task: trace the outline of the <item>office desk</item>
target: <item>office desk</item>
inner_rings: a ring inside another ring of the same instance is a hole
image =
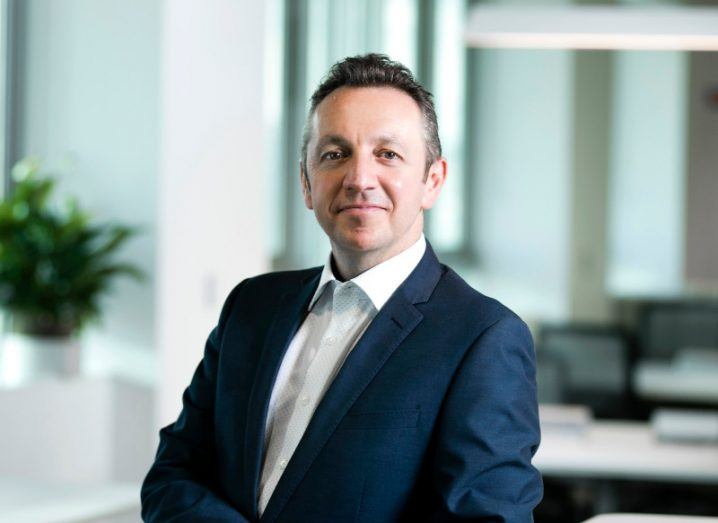
[[[690,516],[677,516],[663,515],[641,514],[605,514],[591,518],[583,523],[718,523],[718,518]]]
[[[544,430],[542,441],[533,462],[544,475],[562,477],[580,477],[602,479],[619,479],[697,483],[718,485],[718,444],[688,444],[658,441],[647,423],[616,421],[592,421],[582,434],[560,432],[555,430]]]
[[[638,395],[648,400],[659,401],[702,403],[709,405],[718,405],[718,350],[684,349],[677,354],[672,362],[647,360],[639,361],[634,371],[633,378],[633,386]]]

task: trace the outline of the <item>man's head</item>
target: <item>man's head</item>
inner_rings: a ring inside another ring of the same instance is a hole
[[[349,57],[334,64],[327,75],[311,96],[309,113],[304,127],[301,158],[302,164],[306,169],[307,161],[307,148],[311,135],[311,122],[317,107],[330,93],[342,87],[391,87],[401,90],[411,97],[419,107],[423,117],[427,156],[426,160],[427,170],[431,163],[441,157],[442,151],[438,130],[437,118],[431,93],[415,80],[410,70],[402,64],[391,60],[386,55],[373,53],[361,56]]]
[[[418,239],[423,229],[423,211],[434,205],[446,177],[446,161],[442,158],[437,132],[435,114],[429,93],[416,83],[406,68],[378,54],[346,59],[335,66],[312,98],[312,106],[307,123],[300,172],[306,207],[313,210],[319,223],[330,238],[337,263],[366,269],[403,251]]]

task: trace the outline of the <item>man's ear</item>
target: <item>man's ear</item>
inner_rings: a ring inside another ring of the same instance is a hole
[[[302,161],[300,161],[299,165],[300,177],[300,181],[302,189],[303,197],[305,205],[308,209],[312,210],[313,206],[311,198],[311,189],[308,177],[308,173]]]
[[[447,176],[447,163],[445,157],[438,157],[429,167],[426,176],[423,199],[422,197],[422,209],[427,210],[433,207],[438,198]]]

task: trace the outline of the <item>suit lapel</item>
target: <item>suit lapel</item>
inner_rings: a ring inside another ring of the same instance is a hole
[[[246,423],[244,452],[245,474],[250,486],[250,505],[253,509],[253,520],[257,517],[258,486],[262,464],[267,410],[275,379],[288,345],[302,323],[311,297],[319,281],[319,273],[302,281],[299,286],[281,297],[267,335],[258,365],[257,375],[251,390]]]
[[[352,405],[384,365],[403,340],[415,329],[423,317],[414,304],[426,301],[436,285],[441,274],[441,267],[427,242],[427,251],[418,266],[379,312],[347,358],[314,414],[295,452],[275,489],[260,520],[270,522],[276,519],[322,449]]]

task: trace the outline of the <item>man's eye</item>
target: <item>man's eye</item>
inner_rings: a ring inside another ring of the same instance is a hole
[[[321,155],[321,159],[324,160],[334,161],[339,160],[343,158],[343,153],[339,151],[331,151],[324,153]]]
[[[393,151],[388,150],[386,151],[381,151],[380,156],[386,159],[393,160],[401,158],[398,154]]]

